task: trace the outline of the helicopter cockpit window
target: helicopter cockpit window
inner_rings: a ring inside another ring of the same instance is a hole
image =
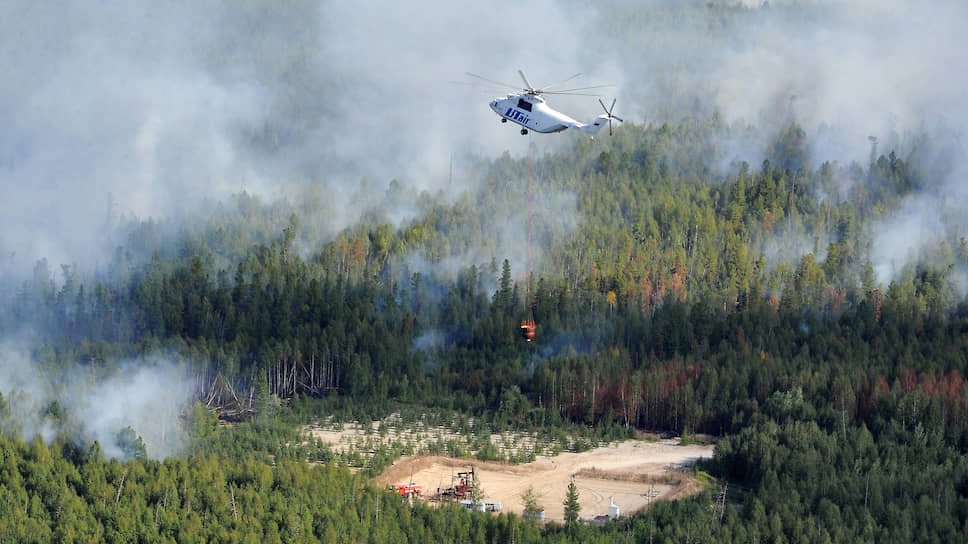
[[[532,104],[523,99],[519,99],[518,104],[518,108],[522,109],[526,111],[531,112],[532,110]]]

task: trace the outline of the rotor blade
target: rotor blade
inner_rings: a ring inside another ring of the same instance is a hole
[[[577,91],[596,89],[602,88],[615,87],[611,84],[606,85],[601,85],[586,87],[567,89],[556,90],[551,92],[559,93],[563,93]]]
[[[620,122],[624,122],[624,120],[618,116],[610,115],[610,119],[614,119]]]
[[[534,90],[534,88],[528,80],[522,70],[519,69],[518,72],[520,75],[526,86],[526,89],[530,90]]]
[[[609,132],[610,138],[612,135],[612,118],[610,117],[608,118],[609,124]]]
[[[479,75],[468,72],[466,72],[466,75],[482,80],[486,82],[500,86],[503,88],[517,89],[518,86],[500,82],[488,79],[483,77]]]
[[[485,91],[491,93],[505,94],[509,91],[508,87],[493,85],[495,84],[486,84],[474,82],[448,81],[448,83],[472,88],[481,91]]]
[[[599,102],[603,108],[607,115],[609,112],[608,108],[606,108],[604,102],[599,97]]]
[[[576,73],[570,77],[561,81],[548,85],[538,90],[543,92],[552,88],[553,87],[561,85],[565,83],[581,76],[581,73]]]
[[[610,108],[608,110],[609,115],[611,115],[612,110],[613,110],[617,100],[617,98],[613,98],[613,101]]]
[[[474,87],[481,88],[485,87],[494,88],[500,88],[504,89],[504,86],[499,86],[495,84],[491,83],[485,83],[473,81],[473,82],[451,80],[448,83],[457,85]]]
[[[560,91],[536,91],[537,94],[544,95],[562,95],[579,96],[600,97],[600,94],[583,93]]]

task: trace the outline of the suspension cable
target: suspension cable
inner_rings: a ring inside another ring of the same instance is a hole
[[[528,189],[528,200],[527,205],[528,209],[527,232],[527,261],[526,265],[527,279],[527,294],[530,295],[531,289],[532,268],[531,267],[531,227],[532,205],[531,201],[532,187],[532,167],[533,145],[532,137],[529,133],[529,151],[528,164],[529,168]]]

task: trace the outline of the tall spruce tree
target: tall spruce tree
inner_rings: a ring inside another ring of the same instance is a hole
[[[580,511],[579,494],[577,487],[573,480],[569,483],[565,501],[563,502],[564,508],[564,517],[566,524],[569,528],[572,528],[578,520]]]

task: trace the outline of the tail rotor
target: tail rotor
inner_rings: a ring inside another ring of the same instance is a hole
[[[625,122],[621,118],[612,114],[612,112],[616,103],[617,99],[613,99],[611,107],[606,107],[604,102],[599,97],[599,101],[605,112],[605,117],[607,118],[609,126],[609,135],[611,136],[613,132],[612,121],[613,119],[619,122]]]

